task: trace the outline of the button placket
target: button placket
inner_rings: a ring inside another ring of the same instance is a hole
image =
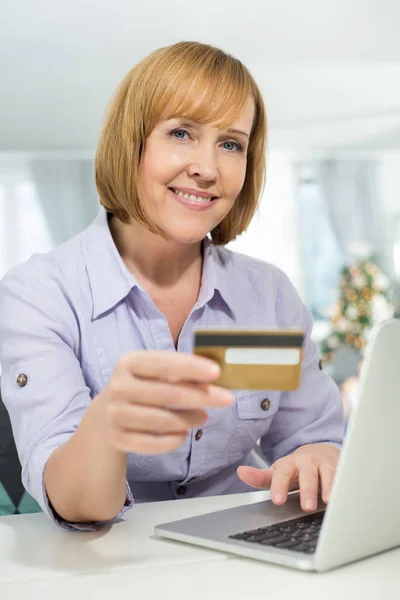
[[[196,479],[198,475],[202,472],[204,463],[204,454],[206,449],[206,445],[197,443],[202,439],[204,433],[203,429],[192,430],[192,435],[191,439],[192,445],[192,449],[190,455],[189,463],[189,467],[187,475],[188,479],[186,480],[185,485],[189,484]],[[177,489],[176,493],[183,496]],[[191,475],[194,471],[195,475]],[[186,493],[187,489],[182,493]],[[185,487],[184,485],[179,487]]]

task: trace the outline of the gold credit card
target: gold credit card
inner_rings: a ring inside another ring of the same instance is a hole
[[[276,390],[285,391],[296,390],[300,384],[302,356],[302,348],[304,340],[304,332],[300,330],[285,329],[267,330],[235,329],[216,329],[209,328],[195,330],[194,353],[216,361],[221,366],[221,377],[214,383],[222,387],[238,390]]]

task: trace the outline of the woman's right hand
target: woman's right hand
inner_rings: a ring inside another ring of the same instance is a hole
[[[105,403],[108,441],[113,448],[124,453],[157,454],[168,453],[183,444],[191,428],[201,426],[207,419],[206,407],[226,407],[233,403],[233,397],[230,391],[211,384],[219,377],[220,369],[218,364],[210,360],[191,354],[163,351],[137,351],[123,355],[112,375],[108,384],[100,395]]]

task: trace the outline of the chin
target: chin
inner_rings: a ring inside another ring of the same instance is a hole
[[[201,242],[207,235],[210,231],[208,229],[197,227],[183,227],[182,225],[178,227],[171,227],[163,228],[165,233],[171,241],[183,244],[193,244]]]

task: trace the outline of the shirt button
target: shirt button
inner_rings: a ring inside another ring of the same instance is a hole
[[[27,383],[28,379],[27,375],[22,373],[20,374],[19,374],[16,381],[19,387],[25,387]]]
[[[196,442],[197,440],[198,442],[201,438],[203,434],[202,430],[198,430],[195,435]]]
[[[269,399],[267,398],[261,402],[261,406],[262,410],[267,411],[270,409],[271,403]]]
[[[179,496],[183,496],[186,492],[186,486],[179,486],[176,491],[176,492]]]

